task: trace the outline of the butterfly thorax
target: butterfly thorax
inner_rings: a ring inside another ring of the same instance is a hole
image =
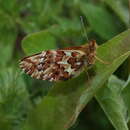
[[[96,42],[94,41],[90,41],[89,44],[77,47],[73,47],[55,50],[52,50],[44,51],[40,53],[30,56],[23,58],[20,63],[20,67],[29,75],[31,75],[31,77],[33,77],[37,79],[41,79],[45,80],[54,81],[67,80],[78,75],[82,70],[83,72],[84,66],[93,64],[95,60],[96,48]]]
[[[91,40],[88,44],[82,46],[82,51],[84,51],[85,52],[88,65],[94,64],[95,60],[96,51],[97,47],[96,41],[95,40]]]

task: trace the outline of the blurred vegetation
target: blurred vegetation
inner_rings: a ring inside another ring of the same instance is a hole
[[[0,126],[0,130],[65,130],[67,129],[72,130],[95,130],[99,129],[104,130],[128,130],[130,127],[130,70],[130,58],[128,58],[130,49],[130,30],[127,30],[129,26],[129,17],[128,0],[50,0],[0,0],[0,60]],[[41,81],[33,79],[22,73],[19,67],[19,61],[22,57],[36,53],[37,53],[43,50],[61,48],[69,46],[77,46],[88,42],[83,33],[83,30],[81,26],[80,16],[82,15],[89,40],[96,39],[99,46],[98,55],[106,61],[111,61],[112,63],[108,68],[107,65],[101,65],[98,62],[89,72],[90,78],[93,73],[91,71],[95,70],[96,74],[89,83],[86,83],[86,76],[84,73],[75,79],[61,83],[51,83],[47,81]],[[124,32],[123,35],[119,33]],[[75,117],[71,119],[72,115]]]

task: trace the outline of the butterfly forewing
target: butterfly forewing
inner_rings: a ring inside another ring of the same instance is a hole
[[[85,64],[86,64],[86,55],[83,51],[79,50],[73,50],[69,49],[71,50],[53,50],[43,51],[43,52],[32,56],[26,57],[20,61],[20,66],[25,72],[26,73],[32,77],[38,79],[53,81],[67,80],[78,75],[83,69]]]

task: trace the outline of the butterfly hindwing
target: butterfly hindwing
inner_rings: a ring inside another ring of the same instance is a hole
[[[47,50],[49,51],[44,51],[41,53],[30,56],[25,58],[21,60],[20,65],[20,66],[25,72],[26,73],[32,77],[38,79],[53,81],[67,80],[78,75],[83,69],[85,64],[86,64],[86,60],[85,58],[86,56],[84,52],[79,50]]]

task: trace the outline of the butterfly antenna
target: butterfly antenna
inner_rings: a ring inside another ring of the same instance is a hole
[[[108,62],[104,61],[95,55],[95,59],[104,64],[111,64]]]
[[[81,26],[83,30],[83,36],[86,37],[87,41],[88,43],[89,41],[86,29],[85,30],[85,25],[83,19],[82,15],[81,17],[80,15]]]

